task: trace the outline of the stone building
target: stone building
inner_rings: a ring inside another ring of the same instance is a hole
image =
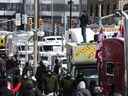
[[[38,6],[39,12],[39,17],[40,17],[47,21],[50,21],[50,25],[51,23],[53,26],[53,22],[58,22],[62,24],[66,24],[64,25],[67,26],[69,25],[70,11],[70,6],[69,2],[70,0],[39,0],[39,8]],[[0,0],[0,19],[4,20],[7,19],[7,20],[10,19],[15,19],[16,13],[27,14],[28,17],[33,17],[34,13],[34,0]],[[87,5],[87,0],[72,0],[73,1],[72,8],[72,15],[73,19],[77,21],[76,24],[80,23],[78,22],[81,9],[82,8],[86,10],[85,8],[88,8],[86,7]],[[2,25],[3,30],[7,30],[5,29],[8,28],[8,26],[6,26],[8,23],[3,26],[3,24],[0,25],[1,27]],[[14,28],[10,28],[8,29],[12,29]],[[5,26],[6,28],[4,28]],[[81,5],[83,6],[80,6]]]
[[[124,8],[125,7],[125,10],[128,10],[128,7],[126,8],[125,6],[128,6],[128,2],[128,0],[88,0],[87,3],[88,7],[86,8],[88,8],[88,12],[90,16],[99,16],[99,6],[100,2],[102,6],[101,9],[101,15],[104,16],[110,14],[116,9],[118,9],[123,10]]]
[[[97,18],[99,18],[100,13],[101,15],[101,17],[108,15],[113,13],[115,9],[117,9],[124,10],[122,9],[127,10],[128,10],[128,0],[88,0],[87,2],[88,8],[87,6],[88,12],[88,13],[92,21],[90,22],[93,23],[98,21]],[[100,5],[101,3],[101,11],[99,11],[100,7],[99,8]],[[109,21],[111,21],[110,19]],[[104,22],[106,22],[105,20]]]

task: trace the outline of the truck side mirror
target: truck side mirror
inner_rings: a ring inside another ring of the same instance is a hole
[[[69,39],[72,39],[71,34],[69,34]]]
[[[95,34],[94,37],[94,42],[97,42],[98,40],[98,34]]]

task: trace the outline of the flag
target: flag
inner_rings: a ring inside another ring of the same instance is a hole
[[[125,28],[123,24],[121,24],[119,28],[120,36],[123,37],[124,37],[124,34]]]

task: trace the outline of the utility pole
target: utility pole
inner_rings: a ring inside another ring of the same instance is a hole
[[[82,12],[86,10],[87,12],[87,5],[88,1],[87,3],[88,0],[79,0],[79,14],[81,17]]]
[[[51,19],[52,29],[53,33],[51,34],[55,35],[54,24],[54,11],[53,13],[54,9],[54,5],[53,2],[54,4],[53,0],[51,0]]]
[[[23,17],[24,19],[23,15],[25,14],[25,10],[26,0],[22,0],[22,3],[20,7],[21,19],[21,21],[20,30],[24,30],[24,26]]]
[[[26,7],[26,0],[23,0],[23,6],[24,10],[22,15],[23,15],[22,21],[24,24],[24,30],[26,31],[27,30],[26,26],[27,22],[27,18],[26,11],[27,10]]]
[[[79,9],[80,14],[79,12],[80,17],[81,16],[82,12],[82,0],[79,0],[79,6],[80,4]]]
[[[101,27],[102,23],[101,19],[102,15],[102,4],[103,0],[99,0],[99,24]]]
[[[35,23],[34,27],[35,31],[34,29],[34,39],[33,37],[34,41],[34,50],[33,48],[34,54],[34,62],[33,60],[34,68],[34,72],[36,72],[37,65],[38,61],[37,63],[38,58],[38,54],[37,56],[38,50],[37,51],[38,46],[38,42],[37,33],[38,29],[37,31],[38,27],[38,2],[39,4],[38,0],[34,0],[34,25]]]
[[[69,7],[70,5],[70,10],[69,21],[68,19],[69,23],[68,28],[70,33],[68,37],[70,41],[69,42],[73,41],[72,40],[71,31],[72,25],[71,27],[72,23],[71,25],[72,17],[72,7],[73,1],[71,0],[69,1],[68,2]],[[69,71],[70,73],[71,65],[71,54],[69,54],[67,58],[68,58],[68,60],[69,64],[68,65]]]

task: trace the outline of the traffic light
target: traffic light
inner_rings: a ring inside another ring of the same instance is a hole
[[[98,17],[96,17],[94,22],[98,25],[99,25],[99,22],[100,18]]]
[[[31,31],[32,30],[33,22],[32,18],[30,18],[32,17],[28,18],[28,29]]]
[[[114,22],[116,26],[117,25],[118,26],[120,22],[122,15],[120,11],[121,10],[115,10],[113,18],[114,18]]]
[[[117,25],[119,25],[120,17],[114,17],[114,21],[115,25],[119,26]]]
[[[39,28],[43,27],[43,19],[41,17],[39,20]]]
[[[31,25],[33,24],[32,19],[33,18],[28,18],[28,24]]]

